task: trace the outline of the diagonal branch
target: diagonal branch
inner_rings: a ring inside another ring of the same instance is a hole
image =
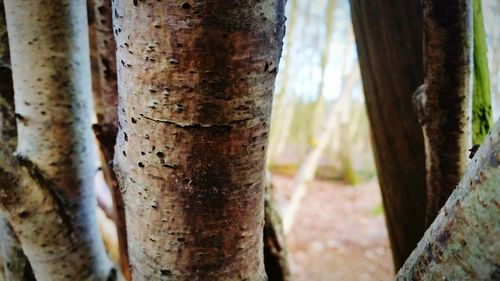
[[[397,275],[395,280],[401,281],[408,280],[499,280],[498,262],[500,258],[500,243],[498,239],[500,235],[499,221],[500,215],[500,119],[485,140],[468,166],[464,176],[424,236]]]

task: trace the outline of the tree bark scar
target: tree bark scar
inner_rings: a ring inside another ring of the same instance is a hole
[[[413,93],[412,98],[413,105],[417,119],[418,119],[421,126],[423,126],[427,123],[428,115],[425,111],[426,108],[425,105],[426,98],[425,93],[425,84],[422,84],[422,85],[418,87],[416,91]]]

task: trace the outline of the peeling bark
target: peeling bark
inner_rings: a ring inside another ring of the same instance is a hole
[[[425,231],[425,194],[426,190],[425,177],[425,156],[422,132],[412,106],[411,97],[416,88],[423,83],[422,30],[422,20],[420,0],[397,1],[379,0],[350,0],[354,32],[356,39],[367,110],[370,123],[375,158],[384,206],[385,214],[396,270],[403,264]]]
[[[397,275],[395,280],[500,280],[500,242],[498,238],[500,234],[500,207],[500,121],[497,122],[492,131],[487,137],[470,163],[464,176],[416,248]]]
[[[93,78],[96,85],[94,89],[94,107],[97,118],[97,123],[93,125],[93,129],[99,144],[102,165],[104,177],[113,197],[114,218],[117,229],[120,254],[120,265],[123,273],[126,279],[130,280],[130,275],[127,246],[125,214],[122,195],[120,191],[117,179],[113,169],[114,147],[116,143],[118,128],[118,107],[117,102],[118,98],[117,85],[116,60],[116,46],[113,32],[112,13],[112,0],[90,0],[94,17],[95,33],[95,59],[94,63],[97,67],[97,71]]]
[[[265,156],[268,139],[272,95],[284,31],[284,0],[266,0],[258,2],[244,0],[226,1],[114,1],[114,23],[117,47],[119,107],[119,130],[115,157],[116,169],[124,196],[132,280],[266,280],[263,259]]]
[[[5,0],[5,5],[9,35],[14,85],[18,140],[15,154],[0,148],[0,156],[3,160],[0,164],[0,201],[2,209],[19,239],[24,251],[32,266],[37,281],[81,280],[106,281],[117,279],[117,272],[106,255],[97,227],[96,216],[96,201],[93,184],[95,172],[91,126],[91,101],[87,22],[85,10],[85,1],[50,0],[32,1]]]
[[[462,176],[467,162],[467,150],[471,147],[470,133],[472,85],[473,50],[472,0],[423,0],[424,22],[425,89],[420,100],[422,109],[420,119],[424,136],[426,154],[427,186],[427,196],[426,225],[432,222]]]

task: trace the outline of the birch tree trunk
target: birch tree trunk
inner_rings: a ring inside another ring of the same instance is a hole
[[[14,152],[17,141],[17,136],[14,102],[14,93],[12,79],[12,73],[10,65],[10,58],[8,44],[7,29],[3,1],[4,0],[0,0],[0,143],[9,154]],[[0,266],[3,266],[2,276],[4,280],[23,280],[25,281],[34,280],[32,271],[29,262],[25,256],[17,237],[13,232],[11,227],[2,214],[0,217],[0,239],[2,262]],[[4,159],[0,157],[0,163]]]
[[[0,155],[5,161],[0,162],[0,200],[3,211],[20,241],[24,251],[32,266],[37,281],[82,280],[116,280],[117,272],[105,253],[97,227],[95,210],[96,204],[93,183],[95,173],[93,140],[91,129],[91,102],[87,23],[85,1],[50,0],[32,1],[6,0],[5,4],[10,45],[15,95],[18,141],[15,154],[1,148]]]
[[[500,261],[500,209],[498,205],[500,198],[500,123],[498,120],[492,131],[487,137],[470,163],[464,176],[414,251],[396,276],[396,280],[500,280],[500,273],[498,265]]]
[[[426,223],[430,225],[464,173],[468,155],[467,151],[471,146],[470,134],[471,130],[470,123],[471,113],[473,52],[473,28],[472,15],[473,9],[472,0],[423,0],[424,22],[425,90],[417,97],[417,109],[424,136],[426,156],[427,184],[427,198]]]
[[[124,194],[132,280],[266,280],[263,259],[263,246],[265,163],[273,88],[284,34],[284,0],[265,0],[257,3],[244,0],[226,1],[167,1],[115,1],[113,6],[117,47],[119,107],[119,129],[115,158],[117,174]]]
[[[419,241],[425,230],[426,185],[425,180],[425,156],[422,132],[413,109],[411,97],[416,88],[423,83],[422,30],[422,13],[420,0],[399,1],[377,0],[350,0],[353,25],[356,40],[365,96],[367,111],[369,118],[375,158],[386,218],[396,270],[401,266]]]
[[[117,179],[113,169],[114,147],[116,143],[118,128],[118,99],[117,84],[116,61],[116,46],[113,32],[112,13],[112,0],[91,0],[95,23],[95,46],[97,73],[93,78],[97,80],[92,84],[97,84],[93,91],[94,95],[94,107],[97,118],[97,123],[92,126],[93,130],[99,143],[104,177],[113,197],[113,207],[115,224],[117,229],[120,254],[120,263],[122,271],[127,280],[131,279],[128,262],[125,214],[122,195],[120,191]]]

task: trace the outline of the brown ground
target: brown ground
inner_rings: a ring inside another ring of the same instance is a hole
[[[311,184],[308,193],[303,201],[296,221],[288,239],[290,263],[294,281],[365,281],[392,280],[393,272],[387,232],[383,215],[380,208],[381,204],[380,192],[376,180],[372,180],[354,187],[335,182],[315,181]],[[291,178],[274,174],[272,180],[275,187],[276,198],[280,207],[284,209],[290,192]]]

